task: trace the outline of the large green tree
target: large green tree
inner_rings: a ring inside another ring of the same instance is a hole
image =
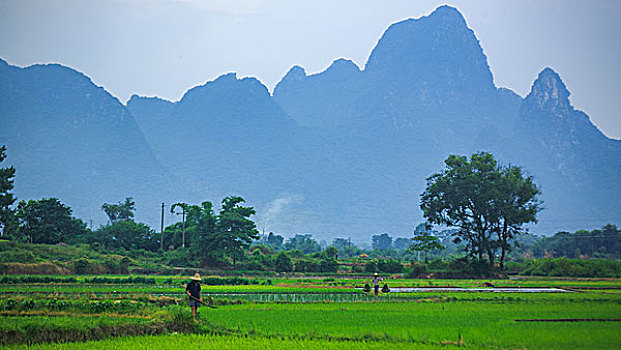
[[[71,208],[65,205],[55,198],[44,198],[40,200],[21,201],[18,205],[16,216],[19,224],[18,231],[19,237],[32,243],[40,243],[55,244],[61,242],[71,241],[87,232],[86,225],[82,220],[72,217],[72,212]]]
[[[95,238],[107,247],[112,248],[123,248],[127,250],[134,250],[143,249],[151,251],[156,251],[159,247],[159,235],[147,225],[142,223],[137,223],[132,220],[123,220],[103,226],[95,232]]]
[[[13,188],[13,179],[15,175],[15,168],[11,166],[4,168],[0,168],[0,233],[4,236],[8,234],[11,227],[14,227],[15,220],[14,216],[14,212],[11,208],[16,199],[11,192]],[[0,146],[0,163],[3,162],[6,157],[6,146]]]
[[[216,215],[211,202],[205,201],[200,205],[190,205],[186,207],[187,212],[186,223],[186,234],[190,236],[191,245],[190,254],[192,259],[199,259],[203,265],[216,265],[229,258],[233,261],[234,267],[243,255],[244,249],[248,247],[253,240],[259,237],[255,223],[249,218],[256,213],[254,208],[241,205],[246,201],[242,197],[230,196],[223,199],[220,212]]]
[[[236,266],[236,263],[243,253],[243,249],[247,248],[252,241],[259,238],[259,233],[254,222],[249,218],[256,213],[253,207],[246,207],[242,205],[245,201],[242,197],[234,196],[230,196],[222,199],[222,207],[219,213],[216,228],[217,235],[216,239],[220,241],[220,246],[224,251],[226,255],[233,259],[233,265]]]
[[[266,240],[267,245],[271,247],[273,249],[277,251],[282,250],[283,248],[284,237],[280,235],[270,232]]]
[[[464,242],[468,254],[481,262],[486,254],[491,269],[494,265],[496,250],[501,249],[500,265],[504,268],[504,258],[510,247],[511,240],[517,235],[526,232],[523,225],[536,221],[536,213],[541,210],[541,203],[538,198],[540,192],[530,176],[524,176],[522,170],[515,166],[504,167],[499,165],[491,154],[484,152],[472,154],[469,160],[466,156],[450,155],[445,161],[445,169],[427,178],[427,187],[421,195],[420,207],[428,223],[458,228],[453,234],[455,243]]]
[[[392,237],[387,233],[382,233],[384,234],[377,235],[373,235],[372,238],[372,245],[373,249],[378,251],[380,252],[385,256],[386,256],[388,251],[392,248]]]
[[[424,256],[425,262],[428,262],[428,253],[433,250],[444,249],[444,246],[440,242],[438,238],[432,235],[429,231],[431,231],[429,226],[429,230],[419,231],[415,231],[412,240],[411,238],[412,245],[407,249],[414,251],[423,252]]]
[[[310,234],[296,234],[295,236],[288,239],[284,246],[286,250],[290,251],[291,250],[299,250],[305,254],[315,253],[321,251],[321,247],[318,242],[314,240]]]
[[[135,207],[135,203],[132,197],[127,197],[124,202],[112,203],[104,203],[101,208],[105,212],[109,219],[112,224],[120,221],[129,220],[133,219],[134,215]]]
[[[357,255],[359,253],[360,249],[351,242],[351,239],[341,238],[335,238],[332,243],[332,247],[333,246],[338,249],[339,252],[341,256],[345,256],[350,257]]]
[[[208,201],[204,201],[201,205],[191,205],[187,208],[186,227],[186,234],[190,243],[190,258],[198,260],[204,265],[214,265],[222,255],[220,246],[220,242],[216,240],[216,226],[217,218],[214,212],[212,203]]]
[[[293,270],[293,263],[290,257],[283,251],[281,251],[277,256],[275,260],[275,267],[276,271],[281,272],[289,272]]]
[[[510,166],[508,167],[500,167],[498,170],[499,174],[498,178],[494,183],[495,188],[497,189],[494,204],[493,224],[492,228],[496,235],[496,241],[494,247],[499,247],[501,251],[499,262],[501,271],[504,271],[504,263],[506,256],[512,249],[511,241],[514,241],[516,236],[524,232],[523,225],[527,223],[537,223],[537,214],[541,209],[541,202],[537,199],[540,192],[534,183],[531,176],[524,176],[521,168],[516,166]]]

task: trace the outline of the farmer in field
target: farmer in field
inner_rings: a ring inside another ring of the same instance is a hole
[[[381,277],[380,279],[379,273],[375,273],[374,275],[373,282],[374,286],[374,290],[376,297],[379,293],[379,287],[380,281],[384,280]]]
[[[197,272],[191,279],[190,283],[187,284],[185,291],[189,298],[192,314],[195,318],[197,309],[203,301],[200,290],[201,288],[199,283],[201,280],[200,276]]]

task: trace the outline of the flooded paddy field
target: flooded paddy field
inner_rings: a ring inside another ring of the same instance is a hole
[[[448,348],[495,349],[506,348],[549,349],[571,349],[618,348],[621,343],[621,281],[615,280],[443,280],[385,280],[391,291],[377,296],[362,290],[368,280],[328,278],[299,279],[281,278],[249,280],[237,285],[203,285],[202,293],[206,306],[199,309],[197,318],[192,318],[184,291],[186,280],[180,277],[158,277],[153,280],[131,280],[110,276],[96,280],[78,277],[67,283],[17,283],[0,283],[0,342],[3,347],[20,348],[35,344],[39,348],[106,348],[114,337],[120,346],[132,348],[167,348],[174,343],[185,344],[202,341],[214,347],[231,348],[278,348],[286,345],[290,348],[383,348],[406,349]],[[214,277],[213,283],[227,282]]]

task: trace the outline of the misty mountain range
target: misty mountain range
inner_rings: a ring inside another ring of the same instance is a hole
[[[226,195],[242,195],[257,211],[258,229],[284,234],[311,233],[317,238],[349,237],[361,239],[383,232],[406,237],[423,218],[417,204],[427,177],[443,168],[443,161],[450,153],[468,155],[479,150],[493,153],[502,163],[522,166],[542,189],[545,208],[532,232],[550,234],[560,230],[590,229],[608,223],[618,223],[621,216],[621,141],[605,137],[584,113],[570,105],[569,92],[558,73],[548,67],[542,70],[525,99],[508,89],[495,86],[486,57],[473,31],[454,7],[442,6],[426,17],[391,24],[380,39],[363,69],[347,59],[339,59],[323,72],[309,76],[302,67],[293,66],[271,92],[255,78],[238,79],[233,72],[191,89],[177,102],[134,95],[125,105],[76,70],[56,64],[18,68],[0,60],[0,144],[7,144],[8,163],[16,166],[15,194],[22,199],[56,196],[71,206],[77,216],[96,225],[106,221],[100,205],[133,196],[138,206],[137,218],[159,228],[160,203],[219,201]],[[166,209],[168,225],[173,219]]]

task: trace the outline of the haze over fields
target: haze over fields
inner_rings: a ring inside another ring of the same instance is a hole
[[[318,240],[349,236],[360,239],[384,232],[406,237],[422,219],[417,203],[428,176],[441,170],[448,154],[470,154],[477,151],[491,151],[502,163],[522,166],[542,189],[545,208],[532,232],[545,234],[618,223],[621,216],[621,141],[606,137],[585,113],[570,104],[570,90],[554,67],[542,69],[526,98],[495,84],[486,56],[476,36],[456,7],[441,6],[429,15],[394,23],[383,34],[363,67],[347,59],[337,59],[323,72],[308,75],[302,66],[293,66],[271,91],[256,78],[239,78],[233,72],[188,90],[179,101],[134,95],[124,104],[81,72],[62,65],[38,65],[22,68],[0,61],[0,144],[7,144],[8,162],[17,168],[15,193],[20,200],[54,196],[69,204],[77,216],[101,224],[106,219],[99,208],[103,202],[115,202],[133,195],[138,207],[137,218],[159,228],[159,203],[215,201],[232,194],[242,195],[257,211],[258,229],[280,233],[313,233]]]

